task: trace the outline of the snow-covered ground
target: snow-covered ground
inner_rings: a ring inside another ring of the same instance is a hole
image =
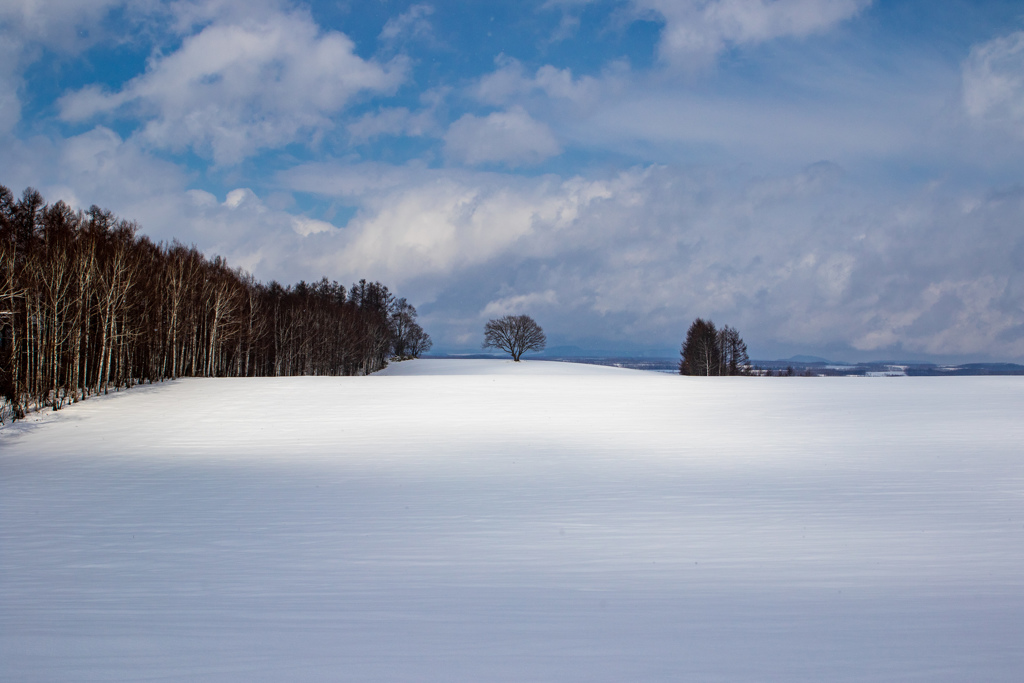
[[[785,681],[1021,681],[1024,670],[1024,377],[858,378],[689,378],[595,366],[534,362],[442,360],[404,362],[370,378],[186,379],[96,399],[0,429],[0,681]]]

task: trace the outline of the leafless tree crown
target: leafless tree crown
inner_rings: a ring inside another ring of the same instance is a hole
[[[485,340],[482,348],[498,348],[510,354],[517,363],[526,351],[539,351],[544,349],[546,344],[546,337],[542,329],[529,315],[506,315],[501,318],[488,321],[485,326]]]

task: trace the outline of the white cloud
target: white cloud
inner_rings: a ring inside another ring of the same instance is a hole
[[[334,232],[338,228],[327,222],[303,216],[298,216],[291,219],[292,228],[298,235],[307,236],[315,234]]]
[[[527,75],[521,62],[501,55],[497,60],[498,68],[480,79],[471,90],[473,97],[482,102],[494,105],[505,105],[536,92],[543,92],[548,98],[566,100],[578,105],[593,104],[603,92],[610,89],[623,66],[616,62],[611,65],[601,80],[588,76],[574,78],[570,69],[559,69],[550,65],[541,66],[532,76]]]
[[[19,94],[24,85],[22,75],[25,68],[39,58],[42,46],[64,55],[73,55],[102,41],[117,41],[121,37],[111,35],[104,21],[109,12],[123,7],[128,15],[139,16],[151,13],[159,7],[154,0],[2,0],[0,4],[0,134],[10,131],[21,118],[21,100]]]
[[[348,132],[355,142],[365,142],[381,136],[406,136],[417,137],[429,135],[439,135],[441,130],[433,110],[429,109],[413,112],[404,107],[385,107],[376,112],[367,113],[347,126]]]
[[[534,120],[522,107],[513,107],[506,111],[492,113],[485,117],[466,114],[451,125],[445,137],[445,154],[451,159],[471,165],[500,162],[513,166],[538,163],[561,153],[561,148],[547,124]]]
[[[564,180],[551,176],[528,180],[502,174],[363,164],[352,167],[317,164],[283,173],[279,179],[292,190],[324,194],[358,204],[362,208],[343,230],[345,242],[330,258],[346,272],[363,267],[374,277],[400,283],[423,277],[444,277],[456,271],[481,265],[515,247],[518,254],[543,254],[555,248],[550,236],[572,227],[582,207],[609,196],[610,190],[605,181]]]
[[[4,0],[0,5],[0,25],[5,26],[8,33],[3,37],[25,43],[39,42],[59,51],[74,53],[104,37],[102,22],[111,10],[122,8],[133,14],[147,14],[156,10],[158,3],[152,0]]]
[[[412,6],[405,12],[388,20],[380,33],[380,39],[385,42],[393,43],[399,41],[407,41],[415,39],[433,41],[433,28],[430,23],[428,17],[434,13],[434,9],[431,5],[423,4],[417,4]]]
[[[1019,138],[1024,139],[1024,31],[1019,31],[1007,36],[998,38],[974,47],[962,68],[964,107],[971,118],[977,123],[1009,132]]]
[[[379,278],[419,305],[428,330],[438,342],[479,337],[479,317],[551,306],[559,313],[544,325],[553,337],[583,336],[673,348],[695,314],[739,327],[752,345],[776,344],[806,350],[844,344],[872,353],[986,354],[1024,360],[1023,193],[964,191],[952,181],[914,184],[888,161],[959,155],[974,140],[1000,140],[1003,157],[1013,155],[1003,132],[1021,133],[1021,35],[1017,33],[977,46],[959,70],[918,61],[892,76],[848,63],[811,67],[752,92],[643,72],[584,75],[549,65],[534,69],[504,57],[492,72],[460,93],[500,111],[459,119],[446,133],[437,122],[445,108],[424,96],[420,108],[384,107],[346,124],[353,141],[391,135],[443,137],[452,166],[325,163],[303,165],[267,179],[264,167],[208,176],[161,160],[151,150],[192,147],[224,164],[261,149],[313,137],[335,125],[354,98],[392,91],[405,77],[402,64],[359,59],[345,35],[318,30],[307,14],[285,11],[288,1],[207,0],[166,5],[183,39],[179,49],[154,56],[144,74],[113,91],[86,87],[62,101],[68,120],[121,115],[140,118],[139,132],[125,140],[103,125],[70,139],[1,140],[8,183],[15,189],[36,185],[48,199],[105,206],[139,222],[154,239],[178,238],[253,271],[260,279]],[[864,4],[839,1],[826,13],[819,2],[637,2],[636,7],[665,9],[661,56],[676,66],[709,58],[728,48],[825,30]],[[454,167],[456,163],[522,165],[549,159],[568,144],[702,167],[698,171],[648,165],[599,177],[520,176]],[[992,136],[957,127],[936,146],[931,120],[963,78],[963,112]],[[332,225],[333,214],[295,215],[291,193],[319,193],[356,212],[345,226]],[[20,84],[26,46],[0,40],[0,83]],[[670,44],[671,30],[685,20],[686,7],[709,42]],[[0,131],[17,123],[17,99],[0,102]],[[936,177],[967,167],[956,159],[929,166]],[[238,178],[214,195],[193,187],[226,178]],[[852,168],[847,174],[830,162],[787,171],[824,157]],[[44,29],[49,46],[57,42],[58,24]],[[100,10],[79,24],[101,25]],[[994,150],[984,144],[975,146],[979,159]],[[803,19],[791,14],[804,5],[811,8]],[[26,23],[25,36],[44,36]],[[898,187],[878,189],[896,175]]]
[[[238,208],[244,204],[248,204],[259,201],[254,192],[248,188],[238,188],[231,191],[227,194],[223,205],[230,208],[234,209]]]
[[[804,163],[816,159],[879,159],[927,146],[938,116],[934,93],[922,93],[909,86],[900,91],[858,99],[842,97],[816,99],[812,102],[787,97],[725,94],[650,89],[631,92],[594,108],[574,126],[562,131],[563,136],[578,143],[613,149],[622,153],[658,159],[672,159],[683,155],[700,158],[710,154],[742,162],[769,161],[773,166],[779,163]]]
[[[488,302],[480,313],[480,317],[497,317],[512,314],[520,314],[529,313],[537,309],[557,306],[559,302],[556,292],[551,288],[542,292],[534,292],[523,295],[515,295],[504,297]]]
[[[331,272],[317,270],[324,245],[320,241],[340,231],[328,222],[272,208],[246,186],[232,189],[221,199],[203,190],[188,189],[191,178],[181,167],[152,157],[135,139],[123,140],[111,130],[99,127],[78,136],[54,142],[39,138],[12,144],[5,159],[8,177],[2,181],[16,191],[29,185],[38,188],[49,203],[62,199],[73,207],[86,208],[94,203],[125,218],[138,221],[143,232],[155,241],[177,240],[196,245],[208,255],[223,255],[233,267],[243,267],[264,280],[275,278],[285,282],[314,279]]]
[[[276,13],[238,23],[214,23],[187,39],[174,54],[153,57],[145,74],[133,79],[120,90],[112,93],[90,86],[60,99],[62,118],[70,121],[87,120],[102,113],[133,114],[147,121],[139,136],[156,147],[180,150],[189,147],[221,164],[235,163],[260,149],[280,147],[332,126],[331,116],[341,110],[358,92],[391,92],[405,79],[405,61],[398,60],[386,65],[364,60],[355,54],[353,42],[340,32],[321,32],[305,13]]]
[[[249,19],[272,16],[295,6],[293,0],[171,0],[168,6],[169,14],[170,30],[179,35],[186,36],[191,34],[201,27],[214,23],[236,23]]]
[[[558,182],[553,179],[537,182],[520,182],[506,176],[494,175],[476,178],[445,173],[427,173],[415,184],[402,186],[365,197],[361,203],[364,209],[346,227],[352,238],[337,257],[348,271],[361,265],[387,279],[400,282],[424,275],[441,275],[482,264],[505,253],[515,245],[525,240],[532,243],[525,246],[527,254],[541,247],[546,241],[541,234],[566,228],[572,224],[581,207],[600,197],[603,191],[600,184],[577,187],[575,182]]]
[[[837,24],[854,16],[870,4],[872,0],[632,0],[633,9],[640,15],[657,16],[665,22],[658,48],[660,59],[672,65],[690,69],[702,67],[728,47],[762,43],[776,38],[805,36],[826,31]]]
[[[168,192],[178,191],[186,181],[185,173],[178,167],[150,156],[135,143],[123,140],[114,132],[104,127],[99,127],[59,142],[51,158],[57,177],[50,176],[62,188],[73,189],[73,196],[63,196],[74,204],[98,204],[105,207],[121,206],[136,212],[150,199]]]
[[[320,219],[275,209],[246,187],[238,187],[220,197],[188,187],[189,177],[179,167],[151,158],[137,142],[98,128],[67,141],[16,143],[8,152],[8,184],[37,186],[48,200],[64,199],[79,207],[95,203],[137,220],[154,240],[177,238],[252,271],[259,279],[380,279],[418,305],[430,300],[423,322],[440,345],[479,331],[479,317],[551,306],[559,312],[544,328],[562,344],[584,337],[669,348],[677,346],[686,324],[698,314],[738,327],[753,347],[822,351],[846,344],[871,355],[988,354],[1005,359],[1024,359],[1024,237],[1018,228],[1024,218],[1024,193],[1020,189],[991,194],[962,192],[938,182],[895,202],[858,190],[857,182],[830,164],[817,164],[797,173],[755,176],[741,170],[688,172],[664,167],[636,168],[608,178],[517,177],[513,175],[416,166],[312,164],[279,175],[276,184],[286,190],[317,193],[358,209],[342,230]]]
[[[20,119],[21,115],[21,104],[18,92],[22,85],[22,80],[16,67],[20,54],[20,49],[13,41],[3,40],[4,35],[0,32],[0,136],[13,129]]]
[[[500,57],[496,69],[469,86],[465,93],[479,102],[499,108],[519,104],[554,131],[560,146],[611,151],[636,160],[674,162],[680,159],[718,163],[725,159],[736,163],[803,164],[826,157],[849,165],[860,159],[875,162],[898,155],[933,155],[938,147],[959,157],[981,155],[980,146],[966,141],[962,121],[949,120],[949,101],[960,75],[947,64],[928,59],[907,61],[897,69],[881,69],[835,54],[832,61],[777,70],[741,87],[747,75],[723,89],[710,85],[708,80],[682,82],[659,73],[632,70],[624,63],[611,64],[599,76],[581,76],[548,65],[532,71],[516,60]]]
[[[940,183],[916,197],[892,202],[864,193],[837,167],[823,162],[793,174],[761,177],[655,167],[634,169],[604,180],[547,176],[527,179],[501,174],[405,167],[388,172],[381,166],[330,169],[326,164],[281,177],[295,191],[324,191],[361,207],[318,262],[323,272],[367,273],[419,298],[431,297],[430,333],[443,344],[477,331],[478,318],[557,304],[558,320],[544,327],[563,340],[590,336],[632,345],[676,346],[688,322],[700,314],[738,327],[756,347],[821,350],[846,346],[877,354],[988,355],[1024,359],[1024,285],[1019,264],[1024,238],[1016,228],[1024,218],[1024,192],[988,196],[954,193]]]

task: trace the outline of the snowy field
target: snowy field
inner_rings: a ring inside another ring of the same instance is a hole
[[[1024,377],[886,378],[689,378],[603,367],[537,362],[438,360],[405,362],[364,378],[192,379],[133,389],[0,429],[0,681],[416,681],[521,682],[744,681],[1024,681]]]

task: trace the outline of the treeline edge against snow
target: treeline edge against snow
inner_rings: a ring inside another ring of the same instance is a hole
[[[208,259],[192,245],[155,243],[139,233],[137,224],[94,206],[87,211],[75,211],[61,200],[49,206],[38,192],[29,187],[18,201],[7,187],[0,184],[0,421],[23,417],[28,410],[61,406],[113,388],[183,376],[364,375],[383,368],[391,357],[415,357],[430,348],[431,340],[416,321],[416,309],[380,283],[362,280],[348,289],[327,279],[285,287],[275,282],[265,285],[241,269],[231,269],[221,257]]]

